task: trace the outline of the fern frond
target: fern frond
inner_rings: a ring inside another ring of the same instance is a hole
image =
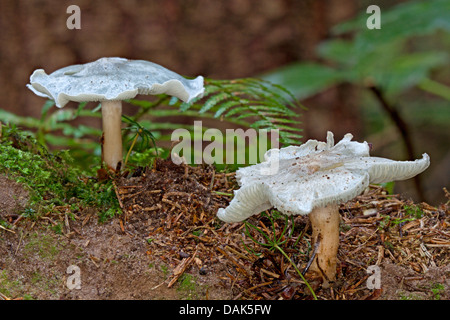
[[[242,78],[244,79],[224,80],[205,79],[205,93],[203,99],[195,101],[189,104],[183,102],[179,107],[179,111],[184,112],[192,108],[200,107],[198,112],[204,115],[208,113],[212,113],[214,118],[219,118],[234,123],[237,121],[254,117],[255,121],[249,124],[250,127],[257,129],[278,129],[296,134],[290,135],[280,135],[280,144],[300,144],[301,134],[300,136],[301,129],[298,125],[300,122],[293,119],[300,116],[301,105],[296,101],[295,97],[282,87],[264,80],[252,78]]]
[[[229,123],[244,129],[251,128],[258,130],[278,130],[280,146],[300,144],[302,139],[300,123],[299,119],[302,107],[288,91],[280,86],[267,81],[251,78],[230,80],[223,80],[205,79],[205,91],[203,97],[199,97],[188,103],[183,102],[176,98],[165,98],[162,94],[156,102],[144,103],[134,99],[127,102],[137,106],[141,109],[133,119],[156,135],[158,141],[171,141],[171,132],[176,129],[184,128],[194,133],[194,126],[186,124],[185,120],[179,121],[176,117],[188,117],[208,119],[207,124],[214,126],[212,119]],[[205,124],[202,128],[203,132],[208,129]],[[150,116],[141,119],[137,117]],[[141,111],[145,110],[145,114]]]

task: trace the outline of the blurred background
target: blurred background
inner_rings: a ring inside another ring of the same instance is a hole
[[[337,142],[348,131],[358,140],[371,142],[373,155],[399,160],[418,158],[426,151],[431,157],[431,166],[418,179],[396,183],[394,192],[401,192],[406,197],[436,205],[446,200],[442,188],[450,186],[450,109],[449,98],[450,1],[271,0],[166,0],[162,1],[124,0],[93,1],[89,0],[56,1],[46,0],[0,0],[0,109],[21,117],[41,118],[44,101],[25,87],[34,69],[43,68],[48,74],[67,65],[90,62],[102,57],[112,56],[153,61],[185,76],[202,75],[207,78],[230,79],[249,77],[263,78],[287,87],[306,108],[301,110],[301,123],[303,142],[309,139],[325,140],[327,130],[333,131]],[[368,30],[366,23],[372,13],[366,13],[367,6],[377,4],[381,11],[381,29]],[[66,22],[72,13],[65,12],[70,5],[78,5],[81,11],[81,29],[68,30]],[[100,118],[85,119],[89,125],[100,128]]]

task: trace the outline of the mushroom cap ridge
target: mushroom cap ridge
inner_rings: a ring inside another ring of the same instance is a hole
[[[349,133],[337,144],[333,147],[332,134],[328,133],[327,143],[311,140],[298,147],[292,146],[280,149],[271,149],[265,154],[265,162],[239,169],[236,173],[236,178],[241,188],[235,191],[234,197],[227,208],[220,208],[217,214],[220,219],[226,222],[238,222],[272,207],[287,215],[298,214],[306,215],[310,213],[314,208],[347,201],[362,193],[369,183],[378,183],[408,179],[422,172],[429,166],[430,160],[428,154],[423,154],[423,158],[413,161],[397,161],[375,157],[370,157],[368,144],[350,141],[352,137]],[[263,170],[273,162],[279,160],[277,173],[271,175],[262,175]]]
[[[74,65],[62,68],[48,75],[41,69],[36,69],[30,77],[30,83],[26,86],[37,95],[54,100],[57,107],[63,107],[70,101],[80,102],[110,100],[121,100],[133,98],[138,94],[149,94],[154,95],[163,93],[177,97],[183,101],[188,102],[194,98],[203,94],[204,90],[202,76],[189,80],[174,72],[152,62],[141,60],[129,60],[122,58],[112,57],[110,58],[102,58],[90,63]]]

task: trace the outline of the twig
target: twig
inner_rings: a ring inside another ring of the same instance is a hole
[[[24,235],[21,231],[21,236],[19,240],[19,242],[16,248],[14,255],[18,255],[17,254],[18,251],[24,236]]]
[[[210,183],[209,190],[212,191],[215,181],[215,170],[213,170],[212,173],[211,181]]]
[[[12,300],[6,296],[0,292],[0,300]]]
[[[248,272],[232,257],[224,250],[219,246],[215,248],[217,249],[216,250],[223,254],[226,258],[230,260],[237,268],[237,272],[238,271],[244,275],[248,277],[250,276]]]
[[[118,189],[116,184],[115,181],[112,181],[114,188],[115,193],[119,203],[120,208],[123,210],[124,210],[124,207],[120,197]]]
[[[6,228],[1,225],[0,224],[0,228],[6,231],[8,231],[12,233],[15,233],[15,231],[11,230]]]
[[[169,282],[168,287],[169,288],[171,288],[179,278],[185,271],[189,265],[193,262],[198,250],[198,248],[197,248],[193,255],[189,258],[184,258],[180,264],[174,269],[173,275],[174,275],[171,281]]]
[[[273,281],[269,281],[267,282],[261,283],[250,288],[244,290],[241,294],[234,298],[234,300],[235,300],[239,299],[242,294],[247,293],[249,293],[251,291],[261,287],[269,285],[273,283]]]
[[[302,273],[303,277],[306,274],[315,258],[320,242],[320,238],[318,238],[314,245],[314,249],[312,253],[311,257]]]

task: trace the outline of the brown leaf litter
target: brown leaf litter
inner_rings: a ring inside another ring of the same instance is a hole
[[[115,191],[123,213],[104,224],[94,223],[95,212],[87,210],[75,215],[75,220],[67,220],[66,208],[61,208],[62,215],[43,215],[38,224],[64,225],[61,243],[67,243],[75,248],[73,255],[61,250],[57,259],[37,262],[36,256],[26,257],[25,250],[31,243],[23,234],[34,235],[37,221],[14,234],[0,228],[0,237],[8,247],[0,248],[0,271],[8,270],[27,280],[38,270],[49,270],[50,276],[65,273],[66,265],[75,263],[80,266],[85,277],[81,291],[69,291],[60,284],[54,286],[62,299],[86,298],[117,299],[180,298],[176,293],[184,276],[191,275],[198,281],[208,282],[206,289],[198,291],[194,299],[261,299],[268,300],[313,299],[312,294],[290,263],[279,251],[271,250],[253,241],[267,242],[263,234],[280,240],[280,246],[301,271],[305,270],[311,250],[311,233],[308,217],[299,216],[286,220],[273,209],[248,219],[251,224],[260,228],[261,233],[245,227],[243,223],[226,224],[216,218],[217,208],[227,206],[238,186],[235,179],[235,173],[217,172],[212,166],[202,165],[194,167],[185,165],[177,166],[170,161],[158,159],[152,167],[138,169],[114,180]],[[450,221],[449,202],[436,207],[423,203],[414,203],[397,195],[390,195],[381,186],[370,186],[365,193],[340,206],[341,225],[337,281],[329,288],[325,289],[307,271],[304,275],[319,299],[350,300],[377,299],[450,299]],[[368,288],[369,266],[378,266],[381,272],[381,288]],[[163,277],[154,270],[149,271],[148,264],[168,266],[167,275]],[[13,224],[17,218],[10,217],[9,222]],[[43,298],[51,298],[55,295],[45,294]],[[272,217],[274,229],[267,215]]]
[[[245,233],[244,223],[224,224],[216,218],[217,209],[226,206],[232,197],[233,190],[238,188],[233,173],[218,173],[210,166],[178,166],[169,161],[157,161],[156,166],[145,171],[141,176],[117,181],[117,190],[124,212],[124,223],[134,223],[134,219],[148,219],[148,233],[146,238],[150,245],[148,255],[177,266],[168,284],[170,288],[182,273],[197,269],[198,273],[219,271],[217,275],[224,287],[231,287],[235,299],[311,299],[311,294],[293,268],[279,252],[270,251],[252,241]],[[331,289],[323,290],[314,278],[310,280],[319,299],[373,299],[386,297],[383,288],[374,291],[367,288],[366,282],[370,275],[366,272],[369,265],[383,266],[387,264],[407,269],[409,274],[400,280],[405,283],[425,279],[424,275],[432,269],[442,269],[441,279],[448,291],[450,232],[449,226],[450,220],[448,205],[433,207],[425,203],[415,204],[411,201],[402,199],[397,195],[388,195],[384,189],[378,186],[371,186],[364,194],[341,206],[340,211],[342,216],[339,255],[338,279]],[[282,240],[288,240],[281,246],[302,271],[308,262],[311,241],[307,216],[294,218],[294,223],[288,222],[287,231]],[[261,215],[248,219],[254,225],[258,225],[270,235],[270,221]],[[283,217],[274,219],[278,234],[284,226]],[[253,232],[252,236],[263,240],[261,235]]]

